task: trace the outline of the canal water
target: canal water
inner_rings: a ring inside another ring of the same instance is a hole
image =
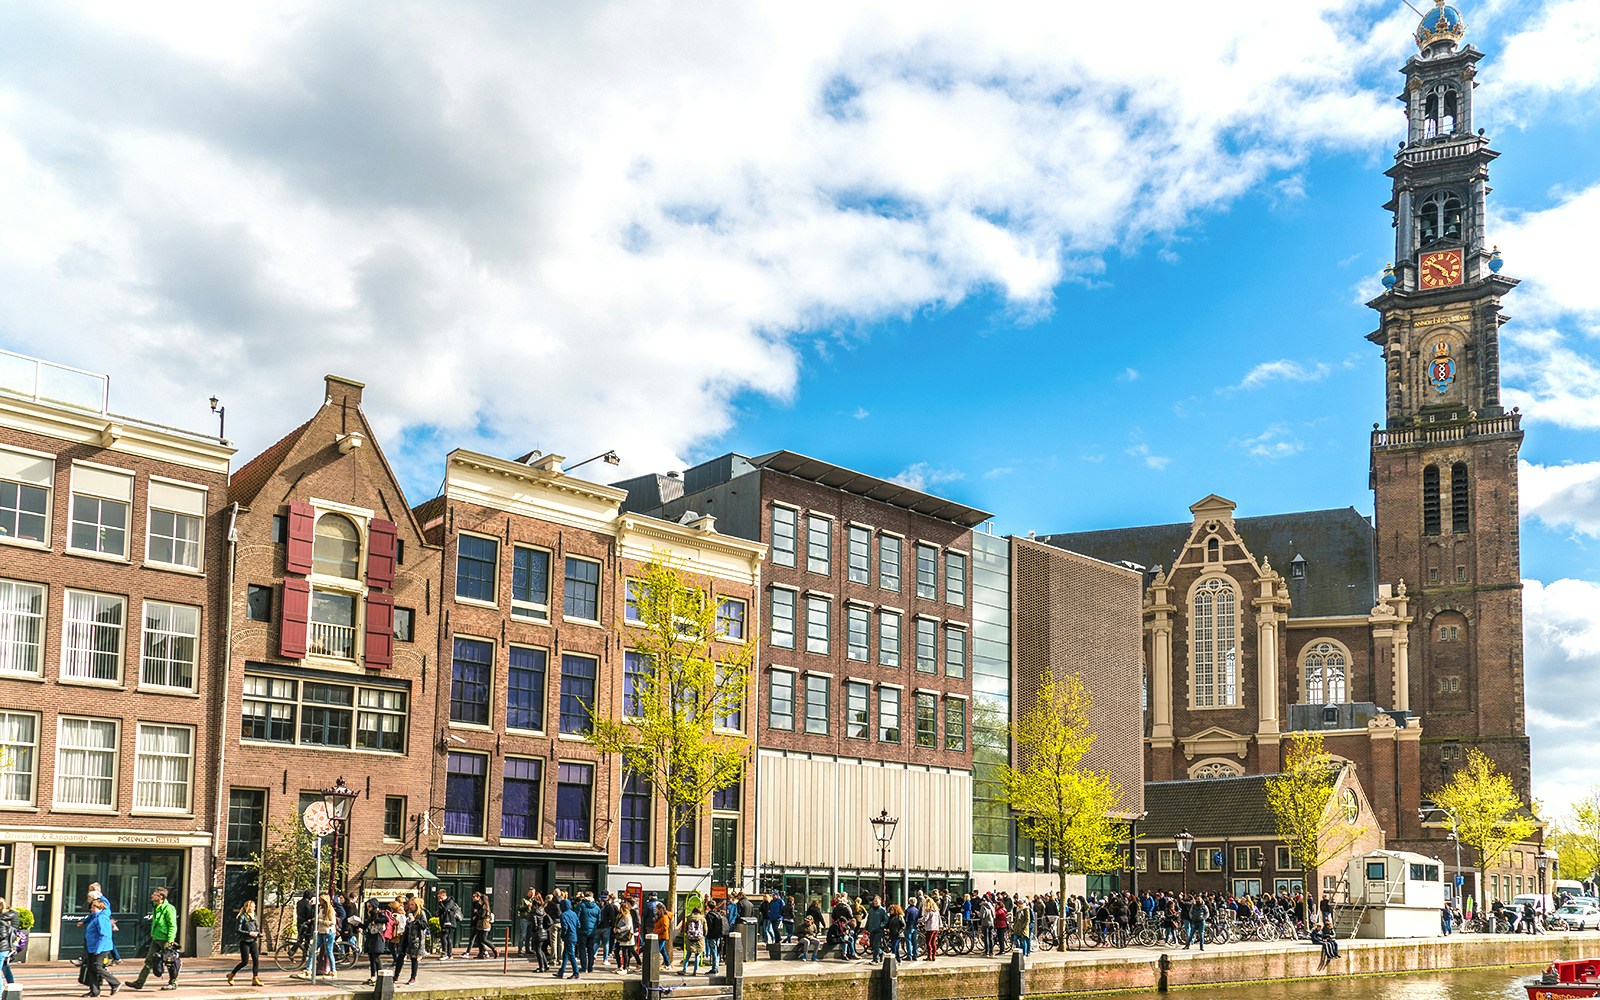
[[[1176,989],[1166,994],[1152,993],[1116,994],[1118,1000],[1249,1000],[1268,997],[1278,1000],[1527,1000],[1522,983],[1541,969],[1530,967],[1524,969],[1444,973],[1424,973],[1376,977],[1339,977],[1319,980]]]

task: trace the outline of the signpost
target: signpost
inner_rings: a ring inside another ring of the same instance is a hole
[[[334,829],[334,820],[326,804],[320,800],[308,804],[302,815],[302,823],[310,834],[315,838],[313,850],[316,861],[316,876],[314,884],[320,889],[321,861],[323,839]],[[313,899],[314,912],[311,931],[311,940],[304,943],[308,960],[308,975],[312,984],[316,983],[317,950],[316,943],[316,915],[320,908],[320,900]]]

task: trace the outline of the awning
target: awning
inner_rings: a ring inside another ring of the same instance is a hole
[[[394,881],[410,883],[422,881],[433,881],[438,878],[434,873],[401,854],[381,854],[372,858],[359,875],[359,879],[374,881]]]

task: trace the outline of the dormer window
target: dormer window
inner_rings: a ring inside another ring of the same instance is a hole
[[[359,578],[360,534],[356,526],[349,518],[337,513],[323,513],[317,522],[314,537],[313,570],[315,574],[346,579],[355,579]]]
[[[1439,192],[1429,196],[1423,203],[1421,210],[1421,245],[1427,246],[1441,239],[1460,240],[1462,228],[1462,203],[1455,194],[1448,192]]]

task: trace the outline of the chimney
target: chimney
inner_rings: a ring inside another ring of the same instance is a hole
[[[331,374],[325,376],[325,382],[326,402],[333,404],[346,404],[356,407],[360,407],[364,383]]]

